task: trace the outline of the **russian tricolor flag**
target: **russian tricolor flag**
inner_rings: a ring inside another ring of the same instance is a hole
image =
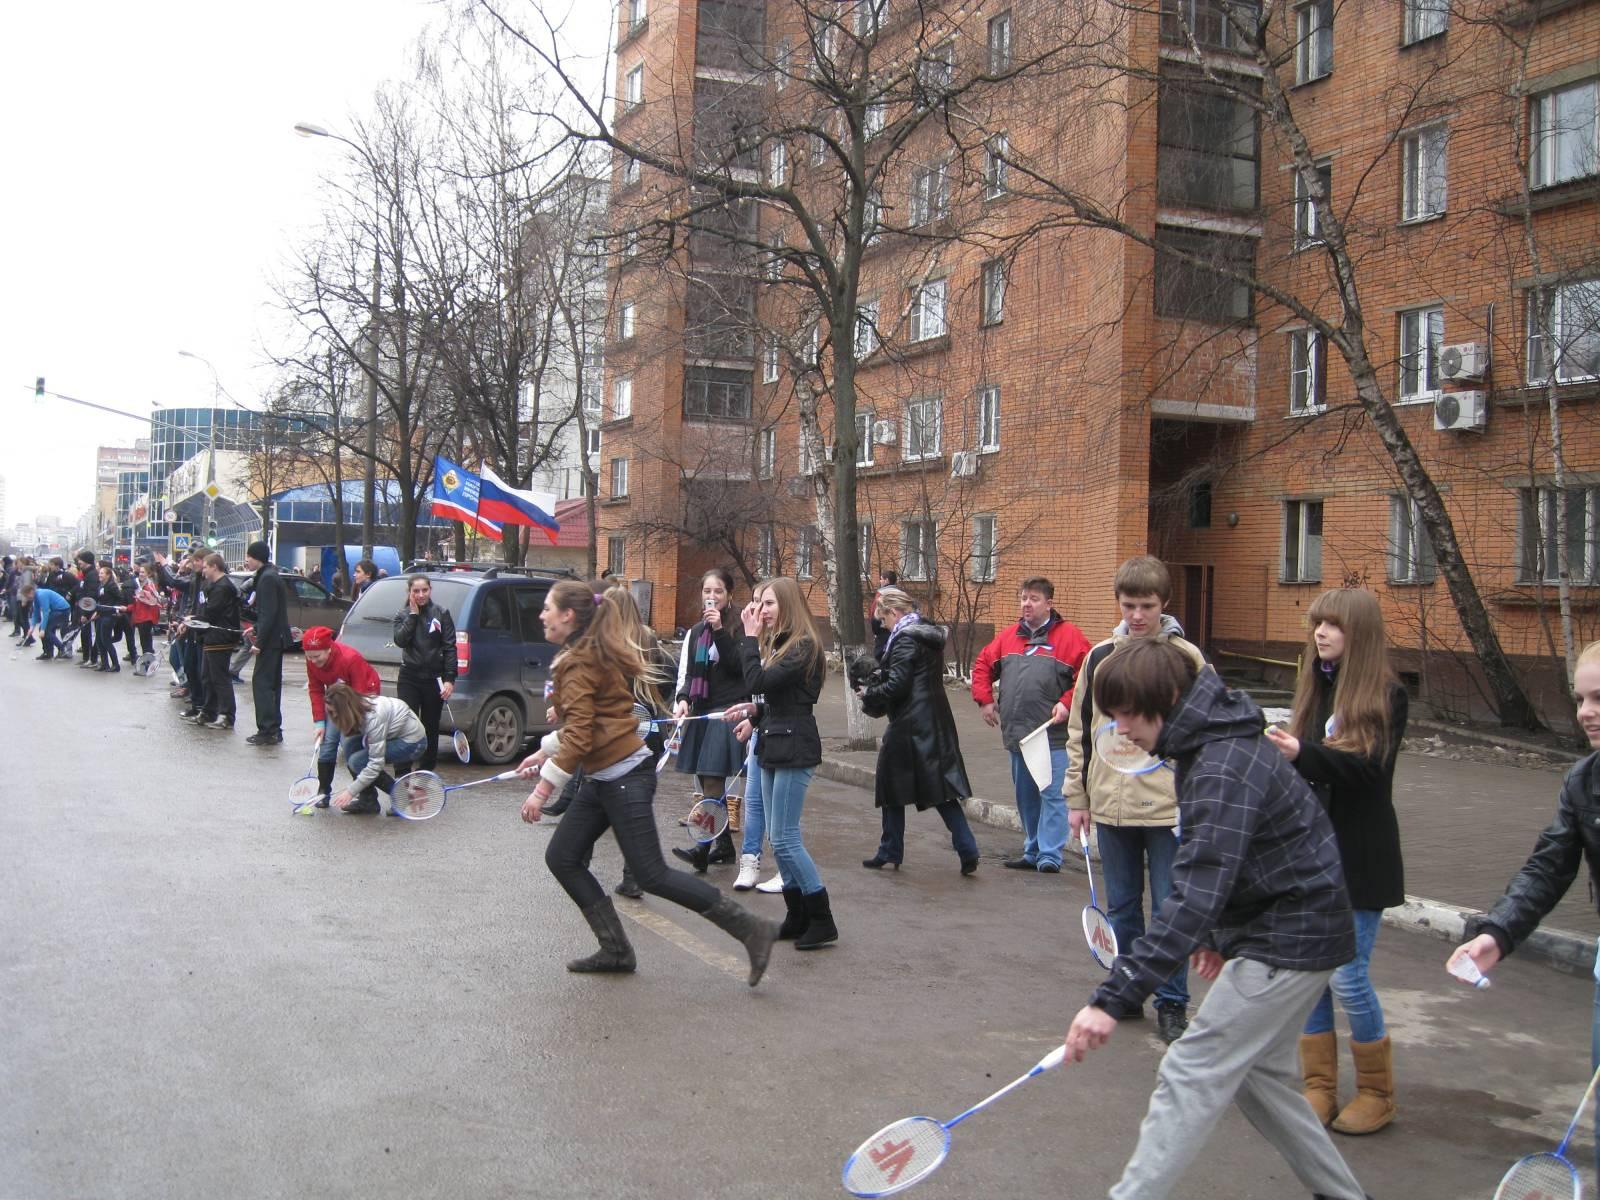
[[[477,515],[502,524],[515,524],[532,526],[543,531],[551,544],[555,544],[560,528],[559,523],[552,514],[556,504],[556,496],[517,489],[507,484],[486,465],[482,469]]]
[[[435,515],[457,520],[492,540],[502,540],[502,525],[480,514],[481,490],[481,479],[443,456],[435,456],[435,478],[432,493],[432,510]]]

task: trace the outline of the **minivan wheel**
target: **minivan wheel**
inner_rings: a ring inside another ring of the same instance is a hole
[[[503,695],[491,699],[482,709],[475,724],[472,740],[474,756],[491,765],[508,763],[521,752],[525,740],[524,723],[521,710],[513,701]]]

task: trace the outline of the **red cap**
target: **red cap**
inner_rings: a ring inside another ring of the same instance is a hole
[[[301,639],[302,649],[306,651],[322,651],[330,648],[335,638],[335,633],[331,628],[320,626],[305,629]]]

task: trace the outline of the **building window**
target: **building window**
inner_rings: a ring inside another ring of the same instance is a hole
[[[1248,97],[1259,92],[1259,82],[1231,74],[1211,81],[1188,69],[1164,65],[1160,77],[1157,120],[1157,199],[1166,204],[1231,212],[1253,212],[1259,204],[1259,125],[1256,109]]]
[[[936,524],[930,520],[904,521],[901,526],[900,573],[903,580],[924,581],[930,577],[935,563],[936,545]]]
[[[1447,130],[1442,127],[1433,127],[1407,135],[1402,140],[1402,219],[1407,221],[1422,220],[1442,214],[1446,211],[1447,191]]]
[[[991,18],[987,24],[988,71],[993,75],[1009,70],[1012,65],[1012,16],[1009,11]]]
[[[758,477],[762,479],[771,479],[775,473],[775,467],[777,432],[775,427],[769,426],[760,430],[758,436]]]
[[[1313,196],[1302,174],[1297,170],[1294,177],[1295,197],[1295,248],[1301,249],[1322,243],[1321,223]],[[1317,163],[1313,168],[1325,198],[1331,199],[1331,163]]]
[[[1310,329],[1290,332],[1291,399],[1290,414],[1297,415],[1320,411],[1325,405],[1325,344],[1320,332]]]
[[[864,112],[863,123],[863,133],[865,138],[870,139],[879,135],[885,127],[887,118],[887,105],[881,101],[868,104]]]
[[[642,104],[643,95],[642,88],[642,78],[643,68],[641,63],[631,68],[626,72],[624,80],[624,108],[630,110]]]
[[[787,163],[786,144],[780,141],[772,144],[768,150],[768,182],[770,186],[779,187],[786,185],[787,181]]]
[[[762,379],[764,383],[775,383],[779,377],[779,341],[775,334],[768,333],[764,336],[762,359]]]
[[[607,540],[607,566],[612,575],[619,579],[625,579],[625,538],[621,536],[610,536]]]
[[[1160,30],[1161,41],[1187,46],[1191,39],[1200,47],[1238,53],[1249,53],[1248,36],[1240,34],[1239,29],[1252,30],[1258,26],[1259,10],[1255,4],[1248,4],[1241,0],[1202,0],[1162,0]]]
[[[858,522],[857,530],[860,567],[863,578],[870,578],[870,567],[873,530],[873,523],[869,520]]]
[[[597,429],[590,427],[585,430],[585,453],[586,459],[594,459],[600,454],[602,433]]]
[[[793,48],[788,38],[780,40],[776,45],[774,53],[773,74],[775,90],[781,92],[786,89],[792,69]]]
[[[1431,400],[1438,391],[1438,361],[1443,339],[1444,311],[1442,306],[1400,313],[1400,367],[1399,398],[1401,402]]]
[[[799,473],[802,477],[810,477],[819,473],[819,465],[816,454],[812,448],[813,443],[808,436],[806,430],[802,427],[798,432],[798,454],[797,458]]]
[[[981,271],[981,324],[985,326],[997,324],[1003,320],[1006,283],[1005,263],[1001,260],[991,260],[983,264]]]
[[[1254,277],[1256,244],[1253,237],[1157,226],[1154,306],[1156,315],[1223,325],[1250,321],[1253,315],[1250,279]],[[1228,278],[1222,271],[1233,272],[1243,279]],[[1180,254],[1193,256],[1198,262],[1181,259]]]
[[[1283,561],[1282,582],[1291,583],[1320,582],[1322,575],[1322,537],[1323,503],[1319,500],[1291,500],[1284,503]]]
[[[622,180],[624,186],[632,185],[639,182],[641,171],[640,160],[631,156],[626,156],[623,161]]]
[[[1387,579],[1395,583],[1429,583],[1436,577],[1436,566],[1432,546],[1415,501],[1407,495],[1390,496],[1389,532],[1387,551]]]
[[[875,464],[872,433],[876,414],[870,410],[856,412],[854,422],[857,441],[855,455],[855,464],[859,467],[869,467]]]
[[[611,419],[620,420],[631,416],[632,400],[632,385],[631,378],[624,377],[616,380],[613,387],[613,401]]]
[[[876,35],[888,18],[889,0],[855,0],[852,26],[854,34],[860,38],[869,38]]]
[[[1556,380],[1563,383],[1600,377],[1600,278],[1536,290],[1528,297],[1527,376],[1529,384],[1548,383],[1553,371]]]
[[[629,496],[629,460],[625,457],[616,457],[611,460],[610,483],[610,494],[612,499],[620,499]]]
[[[810,156],[809,156],[810,166],[814,168],[822,166],[826,160],[828,148],[828,142],[823,134],[815,132],[809,135]]]
[[[1314,0],[1296,9],[1296,82],[1302,84],[1331,74],[1333,60],[1333,0]]]
[[[807,340],[808,356],[806,362],[806,368],[820,371],[821,363],[822,336],[820,330],[821,322],[819,318],[811,323]]]
[[[996,199],[1006,194],[1009,147],[1009,136],[1005,133],[998,133],[986,140],[984,151],[984,199]]]
[[[646,0],[628,0],[627,7],[627,17],[629,32],[635,30],[644,23],[647,17],[648,5]]]
[[[1000,450],[1000,401],[1001,393],[999,385],[989,385],[980,388],[978,392],[978,430],[977,449],[981,452],[992,452]]]
[[[876,189],[869,191],[863,200],[862,232],[864,244],[870,245],[876,242],[880,236],[882,221],[882,201],[881,196]]]
[[[937,164],[918,168],[913,171],[910,198],[910,225],[914,228],[947,218],[949,209],[949,183],[947,165],[942,162]]]
[[[1597,169],[1597,82],[1593,78],[1533,96],[1530,108],[1530,185],[1536,188],[1551,186],[1594,174]]]
[[[718,422],[744,422],[751,418],[751,375],[749,371],[714,368],[695,367],[686,369],[684,381],[684,414],[688,419]]]
[[[859,362],[870,356],[878,347],[878,332],[879,302],[875,300],[858,304],[853,341],[855,356]]]
[[[942,419],[942,403],[940,397],[926,397],[909,401],[906,408],[905,427],[902,451],[902,459],[909,462],[938,457],[941,451],[940,438]]]
[[[1557,509],[1558,496],[1565,500],[1567,530],[1567,556],[1571,580],[1576,583],[1590,584],[1600,582],[1600,488],[1588,487],[1567,488],[1564,495],[1552,487],[1519,488],[1518,577],[1519,582],[1557,583],[1559,570]]]
[[[776,554],[776,540],[774,531],[769,525],[758,530],[756,554],[756,573],[763,577],[770,577],[775,574]]]
[[[954,79],[954,45],[952,41],[946,40],[931,48],[921,60],[918,66],[919,82],[923,89],[937,98],[949,90]]]
[[[908,333],[911,342],[919,342],[943,336],[946,331],[945,314],[946,280],[928,282],[914,290],[908,317]]]
[[[804,526],[799,531],[796,552],[796,576],[802,579],[811,579],[814,575],[814,556],[818,541],[817,533],[814,527]]]
[[[1445,32],[1448,24],[1449,8],[1448,0],[1405,0],[1405,15],[1404,44],[1410,44]]]
[[[1211,525],[1212,493],[1212,483],[1208,481],[1201,481],[1193,484],[1189,494],[1187,525],[1189,529],[1209,529]]]
[[[971,579],[975,582],[993,582],[996,577],[996,517],[992,515],[977,515],[972,520]]]
[[[635,333],[635,323],[636,307],[634,302],[629,301],[622,304],[619,311],[618,326],[618,340],[626,340],[632,338]]]

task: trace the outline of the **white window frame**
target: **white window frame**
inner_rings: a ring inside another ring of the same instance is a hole
[[[814,557],[820,541],[816,529],[809,525],[799,528],[796,549],[796,578],[809,580],[814,577]]]
[[[1002,132],[991,136],[984,142],[984,199],[989,200],[998,199],[1007,194],[1008,157],[1010,150],[1008,133]]]
[[[1397,404],[1431,402],[1439,393],[1438,361],[1444,335],[1444,310],[1442,306],[1432,306],[1399,313],[1399,380],[1397,390]]]
[[[627,11],[629,32],[635,30],[644,23],[648,15],[648,0],[628,0]]]
[[[1295,231],[1294,238],[1296,250],[1323,244],[1320,221],[1314,199],[1301,173],[1297,169],[1294,174]],[[1314,169],[1322,181],[1325,192],[1331,200],[1332,163],[1326,160],[1314,164]]]
[[[772,526],[761,526],[757,532],[756,566],[758,575],[766,578],[773,576],[776,557],[776,537]]]
[[[641,167],[640,160],[632,156],[624,156],[622,171],[622,182],[625,187],[638,183],[641,176]]]
[[[1596,148],[1600,136],[1600,80],[1590,77],[1531,96],[1529,109],[1530,187],[1545,188],[1592,176],[1600,170],[1600,151]]]
[[[987,327],[1002,323],[1004,319],[1004,307],[1006,287],[1006,267],[1003,259],[991,259],[982,264],[980,275],[981,287],[980,326]]]
[[[864,39],[874,37],[881,31],[888,18],[889,0],[856,0],[852,12],[852,30],[856,37]]]
[[[810,477],[819,473],[820,467],[816,455],[811,451],[804,427],[797,431],[797,443],[798,449],[797,458],[799,473],[802,477]]]
[[[1409,45],[1446,32],[1449,19],[1449,0],[1404,0],[1405,16],[1403,44]]]
[[[1441,124],[1411,131],[1401,139],[1402,169],[1402,221],[1411,222],[1428,220],[1442,215],[1447,211],[1448,189],[1448,129]]]
[[[1532,386],[1549,382],[1552,371],[1558,384],[1600,378],[1600,277],[1531,290],[1528,298],[1526,350],[1527,382]],[[1576,352],[1579,347],[1593,347],[1587,357],[1594,366],[1593,370],[1573,369],[1585,357]],[[1544,316],[1543,329],[1538,320],[1542,309]]]
[[[918,64],[918,79],[921,86],[929,92],[943,93],[951,88],[954,78],[955,47],[953,39],[946,39],[929,49]]]
[[[1303,84],[1326,77],[1333,70],[1333,0],[1311,0],[1295,8],[1296,30],[1296,84]]]
[[[602,435],[600,429],[590,426],[585,429],[586,450],[585,457],[590,460],[597,459],[601,451],[602,441]]]
[[[871,245],[877,242],[881,234],[883,208],[881,195],[875,188],[868,191],[863,201],[863,215],[862,220],[865,245]]]
[[[626,540],[624,536],[613,535],[607,538],[607,565],[612,574],[619,579],[625,579],[626,554],[625,549]]]
[[[630,111],[643,104],[643,89],[642,84],[643,64],[639,63],[628,69],[624,76],[624,111]]]
[[[870,570],[873,524],[872,520],[862,520],[857,522],[858,549],[862,578],[870,578]]]
[[[629,459],[625,456],[617,456],[610,459],[610,498],[615,499],[623,499],[629,497]]]
[[[915,168],[912,173],[909,210],[910,226],[915,228],[948,218],[949,213],[949,183],[948,164],[943,161]]]
[[[623,376],[614,381],[613,386],[611,420],[619,420],[632,416],[632,382],[631,377]]]
[[[992,453],[1000,450],[1001,388],[996,383],[978,388],[978,419],[977,450],[981,453]]]
[[[1280,583],[1321,583],[1324,517],[1324,501],[1319,498],[1296,498],[1283,500],[1283,523],[1280,557]],[[1309,531],[1313,522],[1317,528],[1314,534]],[[1311,520],[1314,510],[1315,522]]]
[[[772,384],[778,381],[780,372],[780,344],[777,335],[773,333],[767,333],[764,337],[762,361],[762,383]]]
[[[1326,405],[1326,344],[1319,330],[1307,328],[1289,331],[1290,386],[1289,412],[1292,417],[1324,411]]]
[[[1012,52],[1013,40],[1013,18],[1010,10],[990,18],[987,24],[987,58],[989,74],[996,74],[1010,69],[1013,62]]]
[[[632,301],[624,301],[619,308],[617,337],[619,341],[625,341],[635,336],[636,304]]]
[[[758,431],[757,462],[757,474],[759,479],[771,479],[775,475],[776,467],[777,430],[775,426],[766,426]]]
[[[879,301],[871,300],[858,303],[853,343],[855,356],[858,362],[866,359],[877,350],[879,343],[878,335]]]
[[[995,581],[997,574],[997,517],[993,514],[976,514],[972,520],[972,534],[970,578],[974,582],[982,583]]]
[[[947,331],[946,312],[947,280],[941,279],[927,282],[914,289],[908,316],[908,337],[911,342],[921,342],[944,336]]]
[[[809,136],[809,162],[811,167],[815,168],[820,167],[826,162],[828,150],[828,142],[820,132],[812,132]]]
[[[887,104],[881,100],[867,105],[864,111],[863,120],[863,133],[865,138],[871,139],[881,134],[887,123]]]
[[[900,578],[906,581],[925,581],[929,578],[937,550],[937,523],[934,519],[919,519],[902,520],[900,532]]]
[[[1558,582],[1557,527],[1556,515],[1557,491],[1552,485],[1519,489],[1519,516],[1516,552],[1517,582],[1553,584]],[[1584,585],[1600,582],[1600,489],[1592,486],[1569,486],[1564,493],[1567,510],[1569,570],[1573,584]],[[1530,543],[1530,533],[1536,540]]]
[[[781,38],[775,46],[773,66],[773,83],[775,91],[780,92],[786,90],[789,82],[789,76],[792,70],[793,46],[788,38]]]
[[[857,437],[857,446],[855,456],[856,467],[869,467],[875,465],[874,448],[872,434],[876,413],[872,410],[858,411],[855,415],[855,425]]]
[[[1431,582],[1437,577],[1436,560],[1416,502],[1408,494],[1394,494],[1389,497],[1390,505],[1386,560],[1387,581],[1391,583],[1420,584]]]
[[[786,143],[776,140],[768,147],[767,180],[769,186],[778,187],[786,186],[788,180],[787,151]]]
[[[942,434],[942,396],[924,396],[911,399],[906,402],[901,453],[901,461],[912,462],[939,458],[941,454]]]

